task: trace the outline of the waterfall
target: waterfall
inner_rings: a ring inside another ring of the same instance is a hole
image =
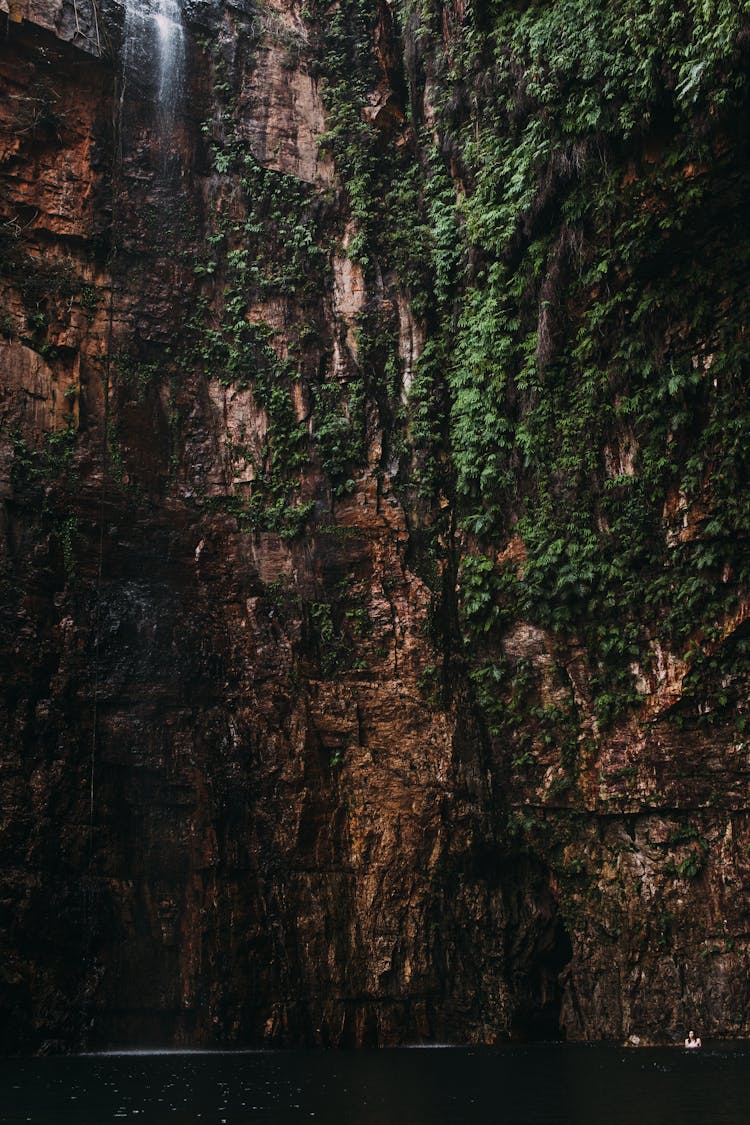
[[[153,94],[160,117],[164,123],[169,122],[178,108],[182,96],[185,66],[185,39],[180,0],[125,0],[123,56],[126,81],[153,87]]]

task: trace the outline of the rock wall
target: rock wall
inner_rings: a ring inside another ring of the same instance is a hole
[[[481,74],[447,75],[472,17],[458,7],[402,6],[195,3],[185,4],[186,81],[172,114],[156,105],[153,73],[123,69],[123,9],[116,3],[10,4],[0,26],[0,453],[2,901],[2,1045],[7,1051],[137,1044],[489,1042],[512,1034],[660,1038],[696,1022],[707,1035],[747,1034],[748,753],[741,731],[742,647],[726,716],[718,727],[670,722],[681,704],[700,712],[684,648],[654,647],[652,663],[635,668],[640,695],[607,725],[598,702],[605,693],[577,624],[562,630],[475,577],[510,569],[521,575],[530,553],[519,529],[525,470],[490,546],[470,520],[460,486],[461,404],[448,375],[462,301],[471,302],[471,273],[457,280],[462,244],[470,270],[482,268],[482,251],[454,215],[457,201],[478,190],[457,140]],[[742,642],[749,601],[740,599],[705,640],[704,657]],[[702,515],[666,495],[663,522],[685,540],[703,533]],[[608,450],[612,477],[637,472],[624,440]]]

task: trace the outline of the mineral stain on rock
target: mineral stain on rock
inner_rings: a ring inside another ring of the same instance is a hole
[[[0,833],[0,1043],[6,1052],[123,1045],[392,1044],[420,1041],[492,1042],[506,1038],[681,1038],[688,1020],[708,1035],[748,1035],[747,888],[750,875],[746,531],[746,325],[747,21],[723,11],[711,47],[689,2],[677,6],[685,57],[653,46],[639,129],[630,122],[631,50],[600,11],[587,38],[594,89],[624,83],[585,123],[586,83],[560,53],[534,57],[531,12],[495,17],[478,5],[252,2],[10,2],[0,6]],[[566,18],[572,38],[591,4],[576,0]]]

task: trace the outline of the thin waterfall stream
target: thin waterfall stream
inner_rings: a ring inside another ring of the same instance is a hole
[[[185,68],[185,35],[182,17],[181,0],[125,0],[123,59],[126,83],[130,81],[154,86],[153,96],[160,118],[165,125],[172,119],[179,106],[183,92]]]
[[[186,35],[182,17],[182,0],[125,0],[120,74],[116,78],[113,122],[112,203],[112,249],[109,263],[112,277],[107,316],[107,341],[104,372],[104,412],[102,432],[102,462],[106,476],[109,459],[110,359],[117,347],[114,328],[118,295],[127,288],[117,251],[123,243],[122,206],[128,195],[126,166],[134,148],[130,140],[145,125],[141,110],[146,106],[146,133],[156,140],[147,171],[155,197],[165,200],[163,227],[168,228],[180,188],[182,172],[178,145],[172,143],[175,122],[184,98],[186,63]],[[97,1019],[92,999],[98,983],[95,947],[101,873],[97,859],[97,806],[100,772],[99,758],[100,744],[99,709],[102,620],[108,577],[104,574],[105,502],[103,495],[99,512],[99,536],[94,623],[93,694],[91,740],[88,773],[88,812],[87,869],[81,885],[84,981],[80,997],[80,1044],[87,1046]],[[126,103],[135,106],[132,115],[126,111]]]

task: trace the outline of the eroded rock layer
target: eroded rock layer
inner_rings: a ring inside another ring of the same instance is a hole
[[[696,1022],[706,1035],[747,1035],[749,830],[747,741],[746,382],[747,23],[719,4],[712,36],[687,2],[670,34],[625,32],[603,5],[550,3],[542,25],[532,11],[500,16],[479,5],[190,1],[184,5],[0,1],[0,585],[1,999],[5,1050],[137,1044],[488,1042],[514,1034],[659,1039]],[[560,19],[566,28],[554,57],[544,44]]]

